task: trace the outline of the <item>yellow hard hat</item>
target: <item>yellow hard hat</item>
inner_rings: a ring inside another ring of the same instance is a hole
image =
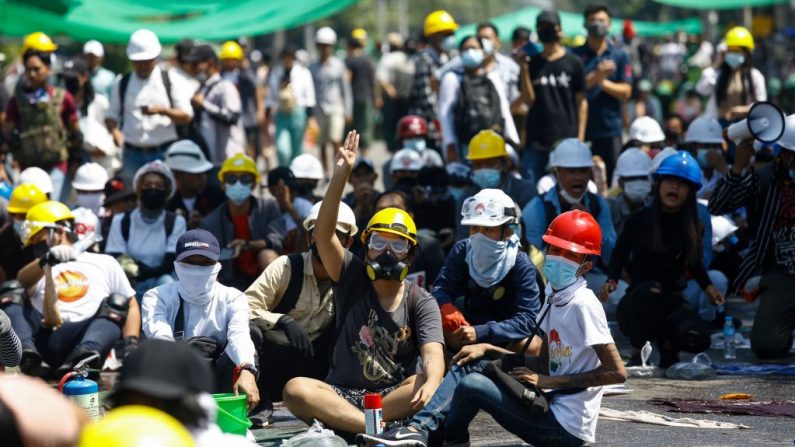
[[[255,184],[259,184],[260,176],[256,166],[256,164],[252,158],[242,153],[239,153],[228,159],[222,164],[220,171],[218,173],[218,178],[223,184],[223,178],[226,173],[231,172],[244,172],[253,174],[255,177]]]
[[[727,47],[742,47],[746,48],[750,51],[754,50],[755,46],[753,37],[749,30],[739,25],[728,30],[725,37],[725,43]]]
[[[361,28],[355,28],[351,33],[351,37],[356,40],[360,41],[364,41],[368,39],[368,35],[365,29]]]
[[[30,208],[27,213],[25,222],[23,225],[23,239],[25,246],[29,245],[30,241],[37,233],[45,228],[55,228],[57,223],[61,223],[64,221],[75,219],[75,216],[67,206],[60,202],[50,200],[38,204]]]
[[[392,234],[406,238],[415,245],[417,245],[417,232],[415,223],[408,213],[398,208],[385,208],[374,215],[369,221],[366,229],[362,233],[361,238],[362,242],[366,243],[370,233],[375,232],[379,232]]]
[[[22,52],[23,54],[29,50],[34,50],[46,52],[53,52],[59,47],[53,42],[49,36],[42,32],[35,32],[24,36]]]
[[[502,157],[507,157],[508,153],[506,149],[504,139],[498,134],[492,130],[480,130],[469,142],[467,160],[478,160]]]
[[[448,12],[443,10],[439,10],[432,12],[426,16],[424,24],[424,35],[429,36],[441,32],[452,32],[458,29],[459,26]]]
[[[235,60],[243,60],[244,56],[243,51],[241,47],[237,42],[233,41],[228,41],[222,44],[219,54],[219,58],[222,60],[228,59]]]
[[[32,207],[41,203],[47,201],[47,196],[38,187],[31,183],[24,183],[14,188],[9,199],[8,212],[14,214],[27,213]]]
[[[102,419],[86,427],[81,436],[79,447],[194,447],[195,443],[188,430],[173,417],[162,411],[149,407],[137,405],[119,407],[111,411]]]

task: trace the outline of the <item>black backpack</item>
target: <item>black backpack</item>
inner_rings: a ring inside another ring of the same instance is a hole
[[[466,73],[459,77],[460,87],[457,102],[454,109],[454,116],[455,132],[459,142],[466,145],[480,130],[491,129],[499,133],[503,132],[504,126],[499,95],[491,80],[485,75],[468,74]]]

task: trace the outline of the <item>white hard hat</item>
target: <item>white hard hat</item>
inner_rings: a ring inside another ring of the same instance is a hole
[[[324,172],[320,160],[312,154],[301,154],[291,161],[289,168],[296,178],[301,178],[318,180],[322,180],[324,177]]]
[[[358,231],[356,224],[356,218],[351,208],[345,202],[340,202],[338,212],[336,227],[337,230],[347,234],[350,236],[354,236]],[[304,229],[309,232],[314,228],[322,202],[322,201],[313,205],[308,216],[303,222]]]
[[[712,237],[712,246],[716,245],[733,234],[738,228],[732,220],[724,216],[717,216],[711,215]]]
[[[91,162],[84,164],[77,169],[74,179],[72,183],[72,187],[77,190],[92,191],[103,191],[105,184],[109,178],[107,171],[100,164]]]
[[[718,120],[716,119],[703,116],[699,116],[693,120],[689,126],[688,126],[684,142],[689,143],[722,144],[724,140],[723,135],[723,130]]]
[[[676,148],[669,146],[664,148],[653,158],[649,169],[649,173],[651,174],[655,173],[664,160],[670,156],[674,155],[678,152]]]
[[[652,118],[647,116],[643,116],[634,120],[631,125],[629,131],[629,140],[635,140],[644,143],[651,143],[665,141],[665,136],[663,130],[657,121]]]
[[[590,148],[578,139],[574,138],[568,138],[559,142],[550,156],[550,167],[574,168],[591,167],[594,165]]]
[[[622,177],[635,177],[648,176],[652,160],[648,154],[637,148],[632,147],[627,149],[618,157],[615,171],[617,176]]]
[[[166,154],[166,165],[173,171],[178,171],[193,174],[198,174],[208,172],[213,168],[213,164],[208,161],[201,149],[197,144],[190,140],[179,140],[170,145]]]
[[[162,175],[167,179],[168,185],[167,197],[170,199],[174,196],[176,189],[175,181],[172,173],[169,167],[162,161],[158,160],[154,160],[154,161],[147,163],[137,170],[133,178],[134,189],[138,194],[140,187],[139,183],[143,176],[149,173],[156,173]]]
[[[46,194],[52,194],[54,188],[50,176],[43,169],[36,167],[29,167],[20,173],[18,184],[29,183],[33,184]]]
[[[507,223],[511,224],[518,223],[519,219],[516,205],[512,199],[504,192],[498,189],[483,189],[474,196],[467,198],[463,203],[461,212],[462,218],[461,225],[470,226],[496,227]]]
[[[794,114],[787,117],[785,121],[785,129],[780,139],[776,142],[779,146],[783,148],[791,151],[795,151],[795,114]]]
[[[131,35],[126,51],[129,60],[134,61],[145,61],[155,59],[160,55],[162,48],[159,40],[155,33],[147,29],[139,29]]]
[[[412,149],[402,149],[395,153],[390,162],[390,172],[401,171],[417,171],[421,170],[424,164],[418,152]]]
[[[334,46],[337,42],[337,35],[335,31],[331,28],[326,26],[327,27],[322,27],[317,30],[315,36],[315,43],[320,44],[330,45]]]
[[[83,49],[83,54],[90,54],[94,55],[98,57],[104,57],[104,47],[99,41],[95,40],[89,40],[84,44]]]

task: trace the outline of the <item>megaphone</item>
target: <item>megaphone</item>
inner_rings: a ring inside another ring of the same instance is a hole
[[[726,128],[726,139],[736,144],[745,139],[753,137],[755,139],[764,143],[772,143],[777,141],[783,135],[785,128],[785,116],[783,111],[775,105],[769,102],[762,101],[754,103],[750,109],[747,118],[731,125]]]

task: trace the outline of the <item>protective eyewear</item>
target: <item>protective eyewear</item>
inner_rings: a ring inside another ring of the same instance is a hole
[[[388,246],[391,251],[397,255],[403,255],[408,253],[410,246],[408,241],[404,239],[388,239],[380,235],[375,231],[371,236],[368,244],[368,248],[379,252],[384,251]]]
[[[243,185],[251,185],[254,181],[254,176],[250,174],[243,174],[239,175],[233,174],[227,174],[224,178],[224,182],[229,185],[232,185],[239,181]]]

